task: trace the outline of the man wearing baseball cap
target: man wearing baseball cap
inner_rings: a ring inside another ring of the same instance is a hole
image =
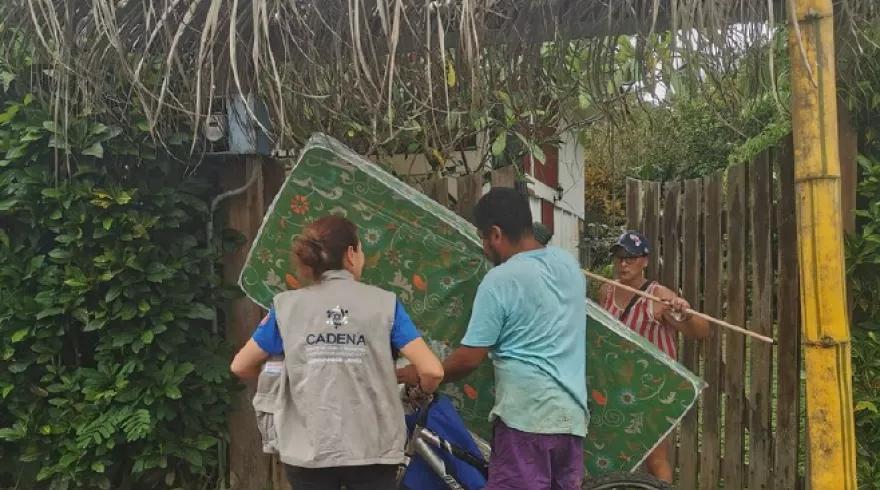
[[[691,307],[688,302],[657,282],[644,278],[650,250],[648,240],[641,232],[627,230],[610,248],[616,280],[629,287],[639,289],[662,299],[663,303],[654,302],[607,283],[600,288],[598,301],[610,313],[631,329],[646,338],[672,359],[677,359],[677,332],[689,338],[705,338],[709,332],[709,324],[704,320],[684,312]],[[670,440],[660,444],[648,457],[645,462],[648,471],[656,477],[671,483],[673,476],[673,469],[667,457]]]

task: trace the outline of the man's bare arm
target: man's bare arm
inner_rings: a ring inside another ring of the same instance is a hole
[[[466,377],[479,368],[480,364],[486,359],[489,349],[485,347],[475,347],[461,346],[452,353],[444,362],[444,376],[443,383],[447,383],[456,382]]]
[[[444,377],[442,383],[449,383],[458,381],[466,377],[478,368],[488,355],[488,348],[482,348],[461,346],[450,355],[443,364]],[[413,365],[408,365],[397,370],[397,377],[398,383],[413,385],[418,382],[418,375],[417,371]]]

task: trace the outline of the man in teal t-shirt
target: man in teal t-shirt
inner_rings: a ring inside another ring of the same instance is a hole
[[[473,372],[488,355],[494,364],[496,399],[490,418],[495,424],[489,482],[485,490],[579,490],[584,475],[582,442],[589,422],[586,382],[586,281],[572,254],[554,247],[545,247],[534,238],[532,218],[527,198],[513,189],[494,188],[481,199],[475,209],[475,219],[486,256],[497,266],[486,275],[477,292],[470,322],[461,346],[444,362],[445,382],[458,381]],[[404,370],[398,373],[401,381],[408,382],[412,374]]]

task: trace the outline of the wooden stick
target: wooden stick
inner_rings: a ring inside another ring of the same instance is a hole
[[[686,309],[684,312],[703,319],[714,324],[768,343],[775,344],[775,340],[732,324],[726,322],[696,311],[692,309]],[[585,270],[581,271],[589,278],[618,287],[637,295],[659,303],[669,304],[669,300],[664,300],[638,289],[627,286],[621,283],[590,272]]]

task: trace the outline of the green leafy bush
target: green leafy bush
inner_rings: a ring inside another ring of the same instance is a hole
[[[861,134],[861,154],[858,158],[860,173],[857,218],[857,232],[846,237],[847,272],[854,306],[851,321],[853,328],[853,383],[857,445],[857,464],[859,487],[865,490],[880,488],[880,401],[880,339],[877,332],[880,328],[880,203],[877,198],[880,193],[880,134],[877,129],[880,118],[880,98],[876,95],[880,84],[880,67],[877,56],[880,52],[876,41],[880,39],[880,27],[862,33],[872,42],[864,42],[868,53],[856,59],[843,60],[842,93],[851,110]]]
[[[655,75],[668,86],[663,96],[645,104],[632,97],[619,104],[611,119],[589,126],[582,137],[585,148],[587,175],[586,191],[588,207],[592,204],[591,211],[609,215],[613,220],[621,216],[619,201],[624,194],[623,181],[627,177],[659,181],[681,180],[701,177],[750,160],[765,150],[776,146],[791,130],[790,115],[787,108],[790,96],[790,77],[785,30],[780,28],[766,45],[754,46],[738,55],[737,62],[720,71],[710,73],[698,84],[685,83],[694,75],[680,69],[662,68]],[[611,174],[612,183],[606,183],[606,174]],[[611,205],[601,206],[603,199]]]
[[[623,226],[614,226],[601,223],[587,223],[585,227],[582,246],[587,248],[587,254],[588,262],[583,265],[589,269],[600,269],[611,264],[610,248],[627,229]]]
[[[230,351],[219,332],[212,332],[213,306],[222,298],[215,268],[217,252],[206,248],[207,199],[217,192],[209,182],[198,178],[172,152],[188,153],[187,137],[168,138],[169,146],[156,146],[145,120],[126,128],[102,124],[95,115],[68,121],[66,132],[55,126],[48,102],[8,83],[0,97],[0,210],[0,488],[191,488],[212,478],[218,469],[218,445],[225,432],[227,411],[234,385],[227,373]],[[137,111],[122,105],[126,117],[137,119]]]
[[[766,94],[744,101],[739,109],[724,107],[718,94],[708,93],[704,98],[694,99],[674,98],[657,106],[646,106],[635,109],[624,124],[605,122],[592,125],[584,134],[587,175],[586,191],[588,204],[597,199],[590,193],[602,195],[612,191],[617,200],[625,199],[624,182],[625,177],[662,181],[698,178],[751,159],[765,149],[776,146],[781,139],[791,131],[790,117],[781,111],[772,95]],[[607,183],[606,173],[611,175],[612,184]],[[604,212],[599,205],[593,212]],[[616,214],[621,214],[619,203]]]
[[[862,330],[877,330],[880,326],[880,201],[876,197],[880,191],[880,160],[861,155],[857,158],[863,175],[858,189],[860,196],[864,198],[865,208],[856,210],[860,225],[857,232],[848,236],[846,240],[847,266],[847,275],[852,286],[852,299],[855,307],[852,322],[855,327]]]
[[[876,199],[880,191],[880,159],[863,155],[858,158],[862,174],[858,192],[863,199],[864,209],[858,209],[859,231],[847,237],[846,245],[848,277],[852,286],[854,309],[852,317],[853,331],[853,376],[857,446],[857,468],[860,488],[868,489],[880,488],[880,390],[880,341],[876,332],[880,327],[880,202]],[[869,150],[872,145],[865,145]]]
[[[859,485],[864,490],[880,488],[880,438],[880,390],[880,342],[877,333],[872,332],[855,340],[853,344],[853,382],[855,406],[855,418],[857,441],[857,462]]]

